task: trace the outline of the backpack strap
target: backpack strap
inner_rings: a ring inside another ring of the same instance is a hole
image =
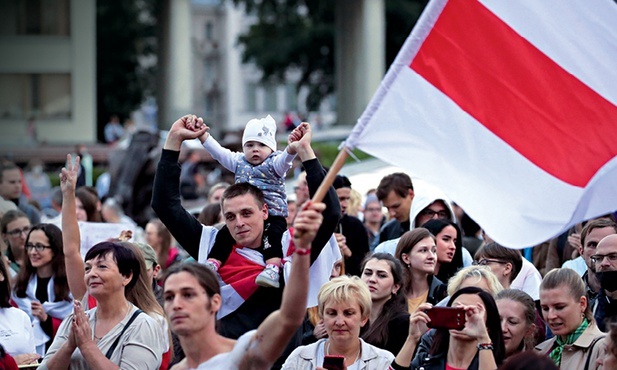
[[[112,345],[107,352],[106,355],[107,358],[110,359],[121,338],[124,334],[127,328],[129,327],[139,314],[143,313],[142,309],[137,309],[130,318],[127,323],[122,330],[120,334],[113,343]]]
[[[588,370],[589,368],[591,358],[592,352],[593,354],[593,349],[596,343],[600,340],[604,338],[606,336],[599,336],[601,337],[596,337],[591,343],[588,349],[588,353],[586,362],[584,370]]]

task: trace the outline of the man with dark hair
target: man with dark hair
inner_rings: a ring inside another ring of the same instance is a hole
[[[376,191],[377,197],[388,210],[391,220],[382,227],[377,244],[393,239],[398,238],[404,233],[410,229],[410,221],[409,217],[414,194],[413,185],[410,177],[404,173],[394,173],[383,177]]]
[[[364,225],[358,218],[347,214],[351,191],[351,183],[347,177],[341,175],[337,175],[333,183],[335,189],[341,206],[342,217],[339,223],[335,236],[337,243],[344,258],[345,273],[351,275],[360,276],[361,272],[361,263],[364,257],[369,251],[368,235]]]
[[[617,233],[617,224],[613,221],[607,218],[597,218],[586,223],[581,232],[581,248],[579,252],[581,256],[584,260],[588,270],[583,274],[582,278],[586,285],[586,289],[589,305],[595,313],[597,300],[597,296],[601,289],[601,285],[596,272],[596,265],[591,261],[591,257],[595,254],[598,243],[606,236]]]
[[[229,370],[241,368],[262,369],[269,369],[278,357],[303,321],[305,314],[299,307],[305,306],[309,288],[309,257],[312,242],[321,223],[320,213],[323,209],[323,203],[306,203],[295,221],[294,252],[288,285],[284,292],[280,308],[274,311],[257,328],[244,334],[236,341],[221,335],[215,323],[215,316],[225,302],[215,274],[203,265],[190,262],[173,266],[164,281],[165,310],[170,322],[171,330],[179,336],[181,345],[187,357],[185,361],[188,368],[209,369],[224,369]],[[242,195],[227,199],[253,196],[247,192]],[[254,202],[254,198],[247,201]]]
[[[186,127],[187,115],[174,123],[169,131],[155,177],[152,202],[152,207],[175,238],[187,251],[190,255],[201,263],[205,262],[215,240],[218,229],[202,225],[182,207],[179,186],[180,165],[178,163],[179,152],[182,142],[204,135],[205,129],[191,129]],[[221,203],[225,221],[236,244],[228,262],[218,271],[222,278],[237,276],[239,272],[246,272],[244,265],[240,266],[236,262],[246,263],[248,257],[254,257],[258,250],[263,248],[264,222],[268,217],[267,206],[261,207],[255,196],[250,194],[231,196],[238,185],[226,189]],[[234,301],[227,299],[228,309],[219,311],[220,334],[235,339],[250,330],[256,329],[270,313],[280,308],[285,274],[281,274],[280,288],[268,288],[250,285],[248,292],[232,306]],[[328,280],[333,263],[326,267],[330,258],[338,259],[340,255],[337,248],[324,247],[332,235],[340,217],[340,209],[335,191],[331,186],[323,200],[327,208],[323,212],[323,222],[313,241],[310,256],[311,264],[319,259],[324,262],[316,264],[311,270],[311,278]],[[309,190],[313,195],[325,177],[325,171],[317,159],[310,145],[311,133],[309,125],[302,138],[290,144],[295,146],[306,170]],[[282,239],[284,248],[289,245],[290,236],[287,231]],[[235,271],[229,270],[236,267]]]
[[[11,162],[5,162],[0,164],[0,196],[6,200],[11,201],[16,204],[19,209],[26,213],[32,225],[40,224],[40,215],[37,209],[28,203],[24,196],[22,196],[22,175],[21,170],[18,166]]]

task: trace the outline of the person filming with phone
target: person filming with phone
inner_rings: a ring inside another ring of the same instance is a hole
[[[417,369],[422,368],[426,370],[460,369],[481,370],[496,369],[503,361],[505,354],[505,350],[499,314],[495,301],[489,293],[477,287],[467,287],[459,290],[453,294],[446,307],[434,307],[427,303],[422,304],[410,317],[409,335],[405,344],[395,359],[395,368],[406,368]],[[434,328],[435,332],[432,344],[429,348],[421,346],[415,351],[421,336],[426,332],[427,328]]]

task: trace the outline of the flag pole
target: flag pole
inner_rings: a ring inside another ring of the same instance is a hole
[[[348,148],[344,146],[338,154],[329,170],[326,175],[326,176],[318,188],[312,199],[313,202],[321,202],[323,199],[329,188],[332,184],[336,176],[344,164],[346,159],[348,155]]]

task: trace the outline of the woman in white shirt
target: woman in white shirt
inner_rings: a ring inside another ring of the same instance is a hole
[[[10,305],[10,300],[11,292],[7,269],[4,263],[0,262],[0,343],[9,355],[13,357],[19,365],[23,365],[33,363],[40,357],[35,351],[33,331],[29,316],[23,311]]]

